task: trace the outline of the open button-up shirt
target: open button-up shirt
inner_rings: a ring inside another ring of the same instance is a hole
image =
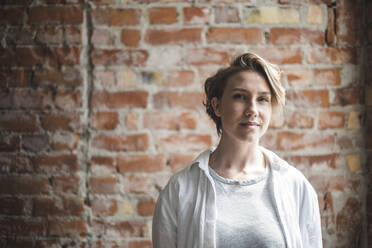
[[[216,205],[216,192],[214,182],[208,170],[209,158],[215,147],[212,147],[199,155],[190,166],[173,175],[166,186],[161,192],[158,199],[153,219],[152,234],[154,248],[216,248],[215,230],[217,214]],[[260,147],[272,170],[271,194],[274,204],[285,239],[286,244],[288,248],[322,248],[321,224],[317,194],[311,185],[301,172],[280,158],[274,153],[264,148]]]

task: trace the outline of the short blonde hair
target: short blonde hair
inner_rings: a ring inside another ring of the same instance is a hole
[[[222,125],[220,117],[215,115],[211,102],[215,96],[219,101],[221,99],[227,82],[230,77],[242,71],[252,71],[261,74],[265,79],[269,85],[272,96],[272,103],[273,107],[283,108],[285,104],[285,89],[282,85],[280,80],[281,76],[281,71],[278,66],[271,63],[265,60],[259,56],[253,53],[244,53],[233,60],[229,67],[221,69],[214,75],[205,81],[204,88],[206,96],[206,100],[203,104],[205,105],[207,113],[215,123],[218,135],[221,135],[222,131]]]

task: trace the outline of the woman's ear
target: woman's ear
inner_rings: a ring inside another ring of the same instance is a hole
[[[217,97],[213,97],[211,100],[211,104],[215,114],[217,117],[221,117],[221,115],[219,107],[220,107],[219,100],[218,101]]]

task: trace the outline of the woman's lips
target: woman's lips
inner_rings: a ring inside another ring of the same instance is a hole
[[[243,122],[245,123],[240,123],[240,125],[247,127],[254,127],[259,126],[259,123],[255,122]]]

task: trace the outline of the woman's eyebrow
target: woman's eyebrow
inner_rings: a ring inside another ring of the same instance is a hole
[[[230,91],[241,91],[248,92],[248,90],[241,88],[234,88]],[[271,92],[267,91],[260,91],[262,92],[258,92],[258,94],[267,95],[271,95]]]

